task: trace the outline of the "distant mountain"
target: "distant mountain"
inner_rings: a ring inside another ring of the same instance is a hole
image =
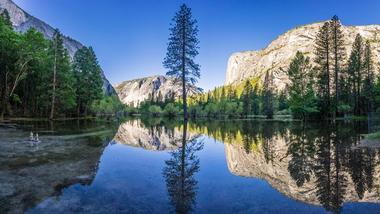
[[[266,71],[272,71],[274,74],[274,83],[278,89],[283,89],[289,81],[286,71],[297,51],[301,51],[307,56],[313,59],[315,55],[314,45],[315,39],[319,29],[323,22],[301,26],[293,29],[281,35],[275,40],[270,43],[266,48],[256,51],[251,51],[239,52],[232,54],[229,59],[227,68],[225,85],[235,84],[239,84],[243,82],[247,79],[256,78],[261,78],[263,81]],[[378,71],[378,62],[380,62],[380,25],[369,25],[367,26],[343,26],[342,28],[345,38],[346,57],[349,57],[354,40],[357,33],[360,33],[363,39],[367,39],[371,42],[371,46],[373,50],[373,58],[377,68],[376,71]]]
[[[25,32],[30,28],[34,28],[38,31],[42,33],[46,38],[51,39],[54,33],[54,28],[42,21],[32,16],[16,5],[13,1],[9,0],[0,0],[0,11],[6,9],[9,13],[12,22],[15,30],[21,32]],[[77,50],[83,47],[81,43],[65,35],[63,39],[65,46],[69,53],[72,58]],[[104,75],[104,71],[102,71],[103,87],[104,92],[109,95],[115,94],[115,90]]]
[[[172,96],[176,97],[180,97],[182,94],[182,86],[181,82],[175,81],[175,79],[171,77],[163,76],[152,76],[138,79],[125,81],[115,87],[117,93],[122,103],[135,107],[139,106],[141,102],[148,100],[153,98],[154,100],[159,99],[164,100]],[[188,87],[188,94],[192,95],[200,92],[198,88],[192,87]]]

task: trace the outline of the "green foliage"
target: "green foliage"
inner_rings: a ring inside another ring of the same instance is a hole
[[[244,115],[248,115],[252,113],[252,97],[253,89],[251,83],[247,80],[245,84],[244,89],[242,96],[243,106],[243,113]]]
[[[180,111],[174,104],[175,103],[170,103],[166,104],[166,105],[164,109],[164,114],[169,117],[174,117],[178,115]]]
[[[76,52],[74,58],[73,67],[76,79],[76,91],[77,113],[79,116],[82,112],[86,117],[88,107],[93,101],[102,98],[102,86],[103,84],[101,76],[101,69],[98,62],[95,54],[92,48],[83,47]]]
[[[77,104],[86,109],[96,100],[101,99],[102,81],[100,74],[100,69],[95,54],[91,48],[86,49],[86,54],[79,60],[75,60],[74,70],[69,55],[63,44],[63,35],[56,29],[52,40],[45,39],[43,35],[32,28],[24,33],[15,32],[9,22],[7,13],[3,12],[0,16],[0,121],[5,116],[44,117],[49,117],[52,119],[56,117],[66,117],[76,115]],[[108,110],[103,104],[112,102],[106,102],[102,101],[102,109],[108,111],[114,107],[110,106]]]
[[[161,107],[156,105],[153,105],[149,107],[149,112],[151,115],[155,117],[160,116],[160,115],[162,112],[162,111]]]
[[[309,114],[317,112],[316,100],[313,88],[314,81],[313,80],[313,71],[310,65],[309,58],[305,57],[301,52],[297,52],[295,58],[293,59],[287,72],[291,83],[289,87],[289,105],[293,115],[296,118],[300,118],[305,120]]]
[[[182,82],[182,97],[184,116],[187,120],[187,93],[186,84],[194,85],[200,77],[200,67],[194,60],[198,54],[199,46],[197,21],[192,17],[192,13],[190,8],[183,4],[175,15],[170,30],[170,35],[167,49],[167,53],[163,63],[164,67],[168,70],[166,75],[173,76]]]
[[[9,13],[5,8],[2,13],[0,15],[4,24],[10,27],[12,27],[12,23],[10,19]]]
[[[265,76],[263,90],[263,98],[262,96],[263,102],[264,114],[266,115],[267,119],[272,119],[273,117],[274,112],[273,105],[273,100],[274,96],[273,91],[273,72],[271,72],[267,71]]]
[[[93,112],[97,115],[99,116],[108,115],[114,115],[118,112],[126,111],[126,110],[123,104],[120,102],[118,97],[116,96],[105,96],[105,95],[101,98],[103,99],[93,101],[93,102],[90,107],[91,112]]]

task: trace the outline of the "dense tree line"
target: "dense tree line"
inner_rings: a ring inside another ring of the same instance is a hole
[[[364,41],[360,34],[356,35],[350,55],[346,57],[345,42],[341,23],[338,17],[334,16],[331,20],[324,23],[320,28],[315,40],[315,57],[310,59],[298,51],[286,71],[291,83],[282,91],[274,91],[273,86],[273,72],[266,71],[263,85],[254,82],[251,86],[252,81],[246,81],[242,93],[236,93],[237,86],[225,86],[208,93],[195,98],[193,109],[206,116],[225,115],[243,117],[249,115],[263,114],[270,120],[275,112],[281,114],[292,113],[294,117],[302,119],[333,118],[351,115],[362,116],[373,112],[380,107],[380,83],[375,76],[373,57],[370,40]],[[234,96],[226,96],[225,90],[232,89],[236,91],[226,92]]]
[[[259,117],[271,119],[276,115],[287,115],[292,114],[294,118],[305,119],[333,119],[337,117],[354,116],[364,116],[380,108],[380,76],[375,77],[375,63],[372,56],[371,40],[364,41],[361,35],[357,34],[350,53],[347,57],[345,46],[346,41],[343,32],[341,23],[338,17],[334,16],[331,20],[322,24],[315,38],[314,49],[315,56],[311,59],[298,51],[285,71],[290,81],[282,91],[276,90],[273,81],[273,71],[267,70],[262,77],[258,77],[247,80],[243,83],[218,87],[210,91],[187,98],[185,105],[189,104],[188,114],[193,117]],[[156,116],[164,114],[169,115],[184,114],[178,107],[184,100],[165,99],[165,101],[150,100],[142,105],[141,112],[147,112]],[[172,47],[172,51],[177,48]]]
[[[364,41],[361,35],[357,33],[349,58],[345,56],[344,38],[341,27],[341,23],[336,15],[329,21],[324,23],[316,37],[314,67],[310,66],[309,59],[305,57],[302,53],[297,53],[290,66],[288,72],[291,82],[289,97],[289,103],[294,115],[305,119],[308,115],[313,115],[320,118],[333,118],[349,114],[359,116],[368,114],[375,111],[375,99],[379,83],[375,84],[374,65],[370,40]],[[317,91],[314,95],[313,91]]]
[[[24,33],[15,32],[12,27],[8,12],[5,10],[0,17],[0,112],[0,121],[6,116],[11,117],[46,117],[52,119],[59,117],[82,116],[87,116],[91,107],[97,107],[95,101],[100,101],[103,97],[101,71],[96,57],[94,51],[90,48],[84,47],[77,51],[72,61],[64,46],[63,41],[63,35],[56,29],[51,40],[45,39],[43,35],[32,28]]]

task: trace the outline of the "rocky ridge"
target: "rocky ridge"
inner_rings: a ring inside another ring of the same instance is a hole
[[[180,97],[182,94],[182,86],[181,82],[175,80],[175,78],[164,76],[152,76],[138,79],[125,81],[115,86],[115,89],[122,103],[135,107],[139,106],[142,102],[151,99],[155,100],[159,99],[163,101],[173,96],[176,97]],[[201,92],[199,89],[189,85],[188,90],[188,96]]]
[[[247,79],[258,77],[260,77],[263,81],[266,71],[271,71],[274,75],[274,85],[281,91],[289,81],[286,71],[292,59],[295,55],[297,51],[301,51],[307,56],[313,59],[315,55],[314,46],[315,38],[319,29],[324,24],[321,22],[297,27],[281,35],[273,41],[264,49],[256,51],[252,51],[238,52],[231,55],[228,61],[226,76],[225,85],[236,84],[241,83]],[[342,28],[345,38],[346,57],[348,57],[357,32],[360,33],[363,38],[370,41],[373,51],[373,62],[380,62],[380,25],[368,25],[366,26],[343,26]],[[376,71],[379,67],[378,63],[376,63]]]

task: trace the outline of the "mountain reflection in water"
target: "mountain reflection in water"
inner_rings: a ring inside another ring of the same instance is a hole
[[[50,213],[54,212],[75,213],[217,213],[277,212],[292,213],[296,211],[307,212],[351,212],[372,213],[380,208],[380,155],[378,149],[362,147],[359,143],[360,135],[367,132],[366,123],[343,121],[323,124],[287,122],[231,121],[199,121],[187,123],[162,120],[146,120],[134,119],[122,123],[111,129],[109,125],[99,124],[78,134],[79,127],[69,125],[56,129],[54,134],[44,133],[40,138],[47,144],[41,144],[38,149],[29,147],[20,140],[29,134],[25,131],[0,129],[0,213]],[[96,130],[105,130],[104,126],[112,130],[106,134],[102,132],[98,135]]]

